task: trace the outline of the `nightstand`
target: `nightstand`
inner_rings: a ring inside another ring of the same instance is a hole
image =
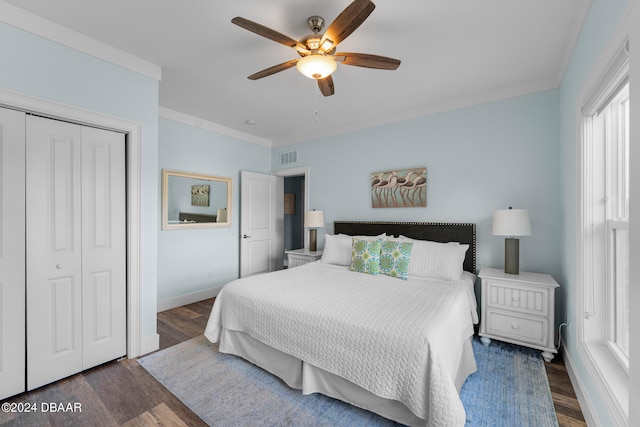
[[[323,251],[311,251],[305,248],[302,249],[290,250],[285,251],[288,257],[288,268],[292,268],[298,266],[311,262],[316,261],[320,259]]]
[[[501,269],[489,268],[482,268],[478,276],[481,281],[481,322],[479,334],[484,345],[490,345],[491,338],[541,350],[545,361],[550,362],[554,357],[557,351],[554,345],[554,330],[555,290],[559,285],[549,274],[522,272],[518,275],[508,274]]]

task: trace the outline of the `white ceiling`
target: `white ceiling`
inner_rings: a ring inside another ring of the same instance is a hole
[[[558,87],[590,2],[586,0],[377,0],[376,8],[363,25],[341,43],[338,50],[390,56],[403,61],[398,70],[387,71],[340,65],[334,75],[335,95],[326,98],[317,92],[315,82],[299,74],[295,68],[255,81],[247,80],[247,76],[270,66],[300,57],[294,50],[238,27],[230,22],[233,17],[242,16],[297,39],[310,33],[305,20],[312,15],[323,15],[328,25],[349,4],[351,0],[248,0],[226,1],[198,0],[4,0],[9,3],[163,67],[159,98],[160,106],[270,141],[272,147],[441,111]]]

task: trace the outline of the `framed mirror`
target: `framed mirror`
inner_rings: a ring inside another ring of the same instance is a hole
[[[226,227],[231,227],[232,187],[232,178],[168,170],[162,170],[162,229],[180,229]]]

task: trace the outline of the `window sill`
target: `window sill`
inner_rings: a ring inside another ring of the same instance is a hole
[[[628,376],[617,360],[607,347],[603,344],[593,343],[583,343],[582,348],[585,363],[591,372],[595,374],[591,376],[598,387],[598,391],[607,407],[611,416],[618,426],[628,426],[629,391],[628,380]]]

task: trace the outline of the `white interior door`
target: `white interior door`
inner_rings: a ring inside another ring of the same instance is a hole
[[[29,390],[126,354],[125,204],[124,177],[124,139],[122,135],[43,118],[28,116],[27,121],[26,143],[27,287],[27,386]]]
[[[110,360],[118,358],[126,354],[126,268],[125,145],[124,134],[82,126],[82,247],[83,369],[87,369]]]
[[[0,399],[20,393],[25,390],[25,235],[25,174],[24,170],[25,148],[25,113],[0,108]]]
[[[32,389],[80,371],[82,367],[81,244],[81,150],[81,130],[79,126],[28,115],[26,137],[27,255],[27,389]]]
[[[240,266],[240,276],[243,277],[273,271],[281,267],[278,260],[283,258],[283,243],[282,228],[284,220],[283,207],[283,178],[270,175],[242,171],[241,176],[241,217],[240,230],[241,238],[240,249],[241,253]]]

